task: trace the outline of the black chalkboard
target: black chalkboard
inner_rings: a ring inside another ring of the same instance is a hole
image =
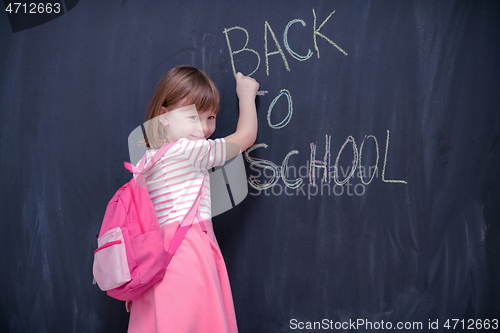
[[[92,284],[93,249],[107,201],[131,175],[121,166],[128,157],[127,135],[143,121],[146,106],[160,77],[169,69],[180,64],[192,65],[207,72],[219,86],[222,97],[216,137],[228,135],[235,128],[237,117],[234,70],[257,78],[264,93],[257,97],[259,131],[256,145],[245,153],[250,195],[235,208],[214,218],[216,232],[230,275],[240,332],[342,332],[403,331],[411,326],[416,331],[494,331],[500,317],[500,89],[500,3],[496,1],[134,1],[67,1],[63,14],[38,25],[15,26],[13,15],[0,14],[0,186],[1,218],[0,332],[126,332],[128,318],[123,304],[108,297]]]

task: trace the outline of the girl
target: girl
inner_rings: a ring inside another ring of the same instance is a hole
[[[155,207],[164,238],[165,249],[167,249],[183,217],[191,207],[202,187],[207,195],[200,200],[198,217],[194,221],[168,267],[163,279],[144,293],[139,299],[126,303],[127,309],[131,312],[128,333],[170,332],[177,333],[194,332],[213,333],[238,332],[227,271],[212,228],[210,205],[210,187],[207,170],[220,165],[252,145],[256,139],[257,121],[255,99],[259,84],[253,79],[238,73],[236,77],[236,89],[240,112],[236,132],[222,139],[211,140],[207,139],[214,133],[219,105],[219,93],[215,85],[206,74],[192,67],[178,66],[169,71],[159,83],[150,105],[147,117],[147,143],[152,149],[147,151],[147,158],[151,158],[157,149],[166,142],[171,142],[172,146],[160,160],[145,175],[149,192]]]

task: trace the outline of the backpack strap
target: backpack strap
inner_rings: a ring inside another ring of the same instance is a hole
[[[187,232],[191,226],[196,215],[201,222],[198,212],[199,205],[202,198],[205,197],[206,193],[204,186],[206,175],[204,175],[200,190],[194,203],[183,219],[176,231],[167,251],[166,267],[168,265],[185,237]],[[146,165],[146,155],[143,156],[137,167],[128,162],[124,163],[126,169],[135,174],[143,174],[151,168],[176,142],[168,142],[161,146],[147,165]],[[203,231],[206,232],[204,224],[202,224]]]
[[[160,147],[147,165],[142,168],[142,172],[146,172],[158,162],[163,156],[175,143],[176,142],[166,142]],[[145,163],[144,161],[143,164]]]
[[[137,167],[132,164],[128,162],[123,162],[126,169],[135,174],[142,174],[146,172],[154,166],[163,156],[176,142],[167,142],[162,145],[157,151],[151,159],[147,165],[145,165],[147,159],[146,154],[142,157]]]
[[[193,205],[185,216],[183,220],[178,227],[174,236],[171,242],[167,251],[167,267],[185,237],[187,232],[191,226],[195,216],[199,216],[198,213],[198,208],[201,200],[206,194],[204,187],[204,185],[206,174],[203,178],[201,187],[196,199]]]

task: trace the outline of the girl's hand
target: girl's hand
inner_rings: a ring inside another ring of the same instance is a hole
[[[239,116],[236,131],[232,134],[224,138],[227,144],[226,146],[226,160],[228,160],[250,147],[256,140],[258,125],[255,100],[259,85],[255,79],[244,76],[239,71],[236,75],[236,90],[239,101]]]
[[[249,98],[254,100],[259,87],[259,83],[254,79],[250,77],[246,76],[239,72],[236,75],[236,90],[238,98],[241,100]]]
[[[129,312],[131,311],[132,303],[132,302],[133,301],[129,300],[125,302],[126,311]]]

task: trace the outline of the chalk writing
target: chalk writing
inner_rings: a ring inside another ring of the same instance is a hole
[[[250,166],[255,166],[270,170],[272,171],[272,175],[270,180],[267,184],[262,184],[253,176],[249,177],[248,182],[253,188],[261,190],[262,189],[266,189],[271,187],[275,185],[278,181],[280,176],[280,172],[278,166],[272,162],[265,160],[249,156],[249,153],[254,150],[261,147],[268,148],[268,144],[262,143],[260,144],[255,144],[249,148],[245,152],[245,159],[252,165]]]
[[[316,188],[317,171],[323,170],[321,184],[330,183],[332,178],[336,186],[351,186],[350,181],[355,175],[358,169],[358,177],[361,181],[360,186],[369,185],[378,173],[378,166],[380,158],[378,140],[374,135],[365,135],[359,149],[353,136],[349,135],[338,151],[332,173],[331,158],[331,135],[325,135],[325,152],[322,160],[316,159],[317,147],[315,142],[310,142],[310,157],[307,163],[307,176],[309,180],[308,188]],[[291,150],[285,157],[280,166],[270,161],[250,156],[250,153],[259,148],[269,148],[266,143],[258,143],[246,150],[245,157],[250,164],[251,170],[258,171],[259,176],[249,176],[248,183],[256,190],[266,190],[274,187],[281,178],[287,188],[300,190],[303,186],[303,176],[292,180],[288,179],[289,169],[295,167],[288,164],[291,156],[300,154],[298,150]],[[275,129],[281,129],[290,123],[294,111],[291,92],[286,89],[281,89],[279,93],[270,103],[267,114],[267,121],[270,128]],[[223,29],[227,42],[233,74],[237,73],[234,57],[241,52],[251,52],[257,56],[257,63],[254,69],[248,76],[252,75],[259,69],[261,60],[259,52],[247,46],[250,38],[247,30],[239,26]],[[273,55],[280,55],[286,70],[291,71],[285,54],[269,22],[264,21],[264,44],[266,68],[266,76],[270,74],[269,57]],[[313,7],[313,37],[314,47],[319,59],[320,55],[318,43],[318,36],[325,40],[347,57],[347,52],[320,31],[336,11],[331,12],[318,27],[316,12]],[[309,49],[305,56],[293,51],[288,42],[290,27],[296,23],[300,23],[304,28],[307,24],[301,19],[293,19],[285,26],[283,34],[283,44],[288,53],[296,60],[303,61],[310,59],[314,53]],[[369,180],[365,182],[366,174],[366,169],[362,164],[362,160],[364,145],[367,139],[373,139],[376,156],[375,165],[369,167]],[[287,114],[279,123],[273,123],[271,118],[275,105],[282,96],[287,96]],[[386,175],[390,132],[387,130],[386,144],[382,172],[382,182],[393,183],[407,184],[406,180],[387,180]],[[243,31],[245,35],[245,42],[240,49],[234,50],[228,33],[238,30]],[[353,157],[351,165],[345,169],[339,166],[341,156],[348,144],[352,145]],[[267,182],[262,182],[258,179],[261,174],[258,168],[271,172]],[[269,51],[268,40],[269,34],[275,46],[275,51]],[[257,95],[264,95],[268,91],[259,91]]]
[[[330,178],[328,175],[330,167],[330,150],[331,136],[325,135],[325,153],[323,161],[316,160],[316,144],[312,142],[310,144],[311,153],[310,156],[309,181],[314,187],[316,184],[315,180],[316,176],[316,168],[323,170],[322,182],[330,182]]]
[[[261,61],[260,53],[255,49],[248,47],[250,37],[248,31],[244,28],[240,26],[233,26],[233,27],[223,29],[228,47],[232,69],[235,76],[238,71],[235,65],[235,56],[243,52],[253,52],[257,57],[257,64],[253,71],[248,74],[244,73],[244,75],[251,76],[259,69]],[[291,71],[285,54],[269,22],[265,20],[264,25],[264,49],[266,68],[266,74],[268,77],[270,73],[269,56],[279,54],[287,71]],[[312,11],[313,17],[313,27],[312,34],[314,46],[319,59],[320,57],[318,42],[318,36],[322,38],[335,47],[339,51],[347,57],[348,53],[332,40],[320,31],[336,11],[331,12],[323,22],[317,28],[317,21],[316,12],[313,7]],[[312,57],[313,53],[309,48],[306,56],[300,55],[291,49],[288,40],[290,28],[294,23],[301,23],[304,28],[306,24],[304,20],[296,18],[288,22],[283,31],[283,44],[288,53],[295,59],[299,61],[305,61]],[[234,35],[232,31],[240,30],[244,32],[245,36],[245,42],[242,48],[235,50],[231,42],[229,35]],[[277,49],[271,52],[268,49],[268,35],[270,35]]]
[[[234,62],[234,55],[244,51],[248,51],[254,53],[257,57],[258,60],[257,65],[254,70],[249,74],[247,74],[247,76],[251,76],[252,74],[256,72],[260,65],[260,61],[261,61],[259,53],[253,49],[247,48],[248,43],[249,39],[249,35],[247,30],[241,27],[237,26],[228,29],[224,29],[223,33],[225,34],[226,40],[227,42],[230,55],[231,63],[234,76],[236,76],[237,71],[236,70]],[[246,37],[246,40],[244,46],[240,49],[236,51],[233,51],[231,45],[230,40],[229,42],[228,32],[234,30],[241,30],[245,33]]]
[[[359,152],[359,156],[360,174],[358,175],[361,180],[363,184],[368,185],[372,182],[373,178],[375,175],[375,173],[373,173],[369,181],[367,182],[364,181],[364,175],[365,177],[364,171],[363,173],[364,169],[362,166],[362,153],[365,141],[368,138],[373,138],[374,141],[376,146],[376,160],[374,168],[376,172],[378,166],[379,156],[379,152],[378,143],[376,137],[372,135],[371,135],[366,136],[365,134],[365,137],[362,142],[360,148]],[[371,167],[370,169],[370,175],[371,173]]]
[[[298,178],[292,181],[289,181],[286,177],[286,173],[284,173],[288,171],[288,160],[291,155],[297,154],[300,152],[296,150],[292,150],[287,154],[283,160],[280,170],[280,174],[282,179],[284,183],[288,188],[295,189],[299,187],[300,187],[303,182],[303,178]]]
[[[290,47],[288,43],[288,31],[292,24],[297,23],[301,23],[303,27],[307,25],[306,24],[303,20],[299,19],[294,19],[287,24],[284,31],[283,38],[285,47],[292,57],[300,61],[304,61],[310,58],[313,54],[311,50],[309,48],[306,56],[304,56],[300,55],[293,51]]]
[[[382,179],[384,182],[395,183],[400,183],[407,184],[407,182],[403,180],[389,180],[385,179],[385,175],[387,160],[390,133],[388,129],[387,131],[386,142],[386,147],[385,151],[384,162],[382,172]]]
[[[275,129],[279,129],[284,127],[290,122],[293,112],[293,105],[292,98],[290,92],[286,89],[282,89],[277,97],[274,98],[270,105],[268,110],[267,117],[268,124],[271,128]],[[288,111],[287,115],[280,123],[276,124],[277,125],[271,123],[271,114],[274,106],[278,100],[283,95],[287,96],[288,106]]]
[[[319,36],[325,39],[326,40],[335,47],[346,56],[348,55],[347,52],[346,52],[330,39],[321,33],[319,31],[335,12],[335,11],[331,12],[329,15],[323,22],[319,27],[320,28],[316,29],[316,13],[314,9],[312,9],[314,18],[314,22],[313,26],[314,26],[313,30],[314,30],[313,36],[314,46],[317,52],[318,59],[319,57],[320,59],[320,54],[319,49],[317,45],[317,36]]]
[[[265,49],[266,69],[266,73],[269,77],[269,61],[268,59],[270,55],[280,54],[284,63],[285,67],[289,72],[290,70],[285,55],[282,50],[280,45],[271,27],[267,21],[265,21],[264,28],[265,26],[264,33],[264,45]],[[277,49],[277,51],[272,52],[268,52],[268,41],[267,37],[268,35],[268,31],[270,32],[273,39],[276,45]]]
[[[295,166],[290,166],[288,162],[291,155],[298,155],[300,151],[294,150],[290,151],[285,157],[280,166],[270,161],[250,156],[251,152],[261,147],[268,148],[268,145],[264,143],[256,144],[249,148],[245,153],[245,158],[251,165],[252,171],[257,171],[258,175],[249,177],[248,181],[250,186],[258,190],[264,190],[276,185],[281,177],[286,186],[292,189],[296,189],[302,186],[304,177],[309,178],[309,185],[314,187],[317,186],[315,179],[317,178],[316,169],[324,171],[321,180],[322,184],[330,183],[330,179],[333,178],[335,184],[339,186],[347,185],[355,175],[358,169],[358,177],[364,185],[369,185],[377,174],[379,159],[379,148],[377,138],[373,135],[365,135],[358,153],[357,145],[353,136],[348,136],[338,151],[334,167],[330,166],[331,148],[331,135],[325,135],[325,152],[323,160],[316,160],[317,146],[314,142],[310,142],[310,157],[306,166],[302,166],[298,169],[306,168],[306,175],[299,174],[300,177],[293,180],[289,180],[285,177],[289,174],[290,169],[296,170]],[[366,169],[361,163],[362,153],[366,139],[373,139],[375,143],[376,158],[375,165],[371,166],[368,173],[369,181],[363,180],[367,175]],[[339,159],[345,148],[348,144],[352,144],[353,156],[352,164],[346,168],[339,166]],[[390,130],[387,130],[387,135],[382,176],[382,181],[388,183],[394,183],[407,184],[406,180],[389,180],[385,178],[385,172],[388,162],[387,158],[388,154]],[[260,183],[257,179],[263,174],[256,168],[263,168],[271,171],[272,173],[267,183]],[[341,175],[344,179],[339,179]],[[296,172],[294,172],[294,177],[296,176]],[[329,171],[333,168],[333,172]]]
[[[358,152],[356,144],[354,139],[352,136],[348,136],[348,137],[340,149],[337,155],[334,170],[334,180],[336,184],[341,185],[342,185],[348,182],[350,178],[354,175],[358,162]],[[344,174],[345,179],[341,181],[338,178],[338,167],[340,155],[341,155],[344,149],[349,142],[352,143],[353,153],[354,151],[354,156],[352,164],[352,171],[346,178]]]

